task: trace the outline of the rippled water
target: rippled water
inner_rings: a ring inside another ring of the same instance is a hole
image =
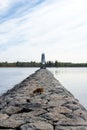
[[[70,91],[78,100],[79,98],[80,103],[84,105],[87,109],[87,68],[48,68],[61,83],[64,87]],[[25,78],[27,77],[31,74],[35,72],[38,68],[0,68],[0,94],[1,94],[5,92],[9,89],[13,87],[16,84],[20,82]]]

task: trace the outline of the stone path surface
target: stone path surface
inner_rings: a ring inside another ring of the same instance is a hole
[[[41,69],[37,71],[29,77],[27,78],[19,84],[17,85],[12,89],[8,91],[0,97],[0,130],[87,130],[87,110],[80,104],[78,100],[74,98],[74,96],[61,85],[59,81],[54,78],[53,74],[46,69]]]

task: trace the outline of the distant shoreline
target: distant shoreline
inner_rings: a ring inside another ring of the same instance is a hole
[[[25,67],[21,66],[3,66],[1,67],[0,65],[0,68],[41,68],[38,66],[39,67],[35,66],[25,66],[27,67],[23,66]],[[87,66],[60,66],[56,67],[54,66],[50,67],[51,66],[45,68],[87,68]]]
[[[20,62],[19,61],[11,63],[7,62],[0,62],[0,67],[39,67],[42,65],[40,64],[42,63],[33,61],[29,62]],[[62,62],[54,61],[56,62],[51,61],[47,61],[45,65],[45,67],[87,67],[87,63],[76,63],[66,62]]]

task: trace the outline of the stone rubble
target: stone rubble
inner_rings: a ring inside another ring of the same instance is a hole
[[[0,97],[0,130],[87,130],[87,111],[72,94],[68,91],[61,85],[59,81],[54,78],[53,74],[46,69],[40,69],[30,76],[28,77],[20,83],[10,90],[9,90],[4,94]]]

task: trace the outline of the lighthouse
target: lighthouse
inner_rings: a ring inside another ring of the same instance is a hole
[[[41,68],[43,69],[47,68],[46,67],[45,55],[46,54],[42,53],[41,58]]]

